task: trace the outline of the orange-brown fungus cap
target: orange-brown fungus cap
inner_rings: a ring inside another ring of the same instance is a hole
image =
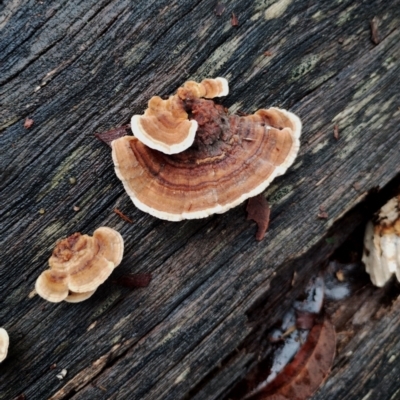
[[[189,120],[189,116],[186,109],[184,100],[189,98],[202,97],[211,98],[228,94],[228,84],[225,78],[205,79],[199,84],[192,81],[186,82],[182,88],[178,89],[178,94],[170,97],[166,101],[157,96],[151,98],[144,115],[134,115],[131,120],[131,129],[136,138],[149,147],[167,154],[173,154],[181,152],[185,150],[192,145],[198,125],[195,119]]]
[[[202,218],[214,213],[221,213],[262,192],[276,176],[283,174],[293,162],[298,152],[301,123],[298,117],[287,111],[276,108],[258,111],[253,115],[246,116],[228,115],[224,108],[210,100],[196,98],[185,101],[185,107],[199,125],[193,145],[188,149],[178,154],[166,155],[148,147],[134,137],[125,136],[112,142],[113,156],[116,174],[123,183],[126,191],[138,208],[159,218],[175,221],[185,219]]]
[[[65,300],[71,302],[83,301],[91,296],[100,284],[104,282],[112,272],[115,267],[121,262],[124,248],[123,240],[120,234],[111,228],[101,227],[94,232],[93,237],[76,233],[58,242],[49,261],[50,269],[46,270],[38,277],[35,287],[38,294],[42,297],[51,302],[59,302]]]
[[[197,83],[194,81],[187,81],[182,87],[177,90],[177,95],[183,100],[188,100],[196,98],[204,98],[211,99],[217,97],[224,96],[228,95],[229,91],[229,86],[227,80],[224,78],[219,77],[215,79],[204,79],[201,83]]]
[[[7,332],[4,328],[0,328],[0,362],[2,362],[7,356],[9,344],[9,337]]]

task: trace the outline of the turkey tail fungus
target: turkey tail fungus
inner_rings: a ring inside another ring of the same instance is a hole
[[[285,173],[295,160],[300,146],[301,122],[297,116],[285,110],[277,108],[263,109],[247,116],[229,115],[224,107],[204,98],[225,95],[228,91],[227,82],[221,78],[213,80],[205,80],[200,84],[188,82],[178,90],[178,94],[166,100],[152,98],[149,103],[149,107],[144,116],[134,116],[131,126],[135,136],[126,136],[112,142],[112,154],[116,173],[134,203],[139,209],[159,218],[172,221],[187,219],[203,218],[215,213],[223,213],[265,190],[274,178]],[[193,142],[186,148],[186,138],[193,134]],[[171,154],[171,147],[178,145],[177,154]],[[151,135],[153,144],[148,143]],[[161,145],[154,146],[154,141]],[[184,142],[184,147],[178,147]]]

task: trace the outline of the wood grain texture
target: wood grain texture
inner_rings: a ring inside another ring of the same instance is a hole
[[[0,365],[0,399],[12,399],[22,393],[29,399],[217,399],[226,397],[231,387],[256,361],[256,352],[236,351],[256,331],[260,317],[251,312],[257,304],[265,304],[264,324],[272,326],[315,271],[316,263],[340,245],[340,240],[325,242],[328,230],[335,229],[340,218],[360,203],[371,188],[384,187],[400,172],[400,62],[400,1],[367,0],[317,1],[269,0],[229,2],[220,18],[214,14],[215,0],[154,1],[101,0],[47,2],[16,0],[0,4],[0,198],[1,210],[0,325],[10,333],[10,348],[7,360]],[[206,219],[176,223],[160,221],[135,209],[113,171],[110,149],[95,138],[93,134],[126,124],[132,115],[142,113],[150,96],[171,94],[186,80],[223,76],[230,81],[231,94],[222,102],[233,111],[253,112],[261,107],[280,106],[298,114],[304,125],[300,155],[288,173],[274,182],[265,192],[271,207],[271,223],[264,241],[255,242],[255,225],[245,219],[244,205]],[[37,297],[28,297],[57,240],[77,231],[90,234],[102,224],[119,230],[127,243],[124,261],[88,301],[78,304],[49,304]],[[347,399],[362,399],[367,387],[355,384],[349,392],[344,382],[359,379],[368,364],[354,357],[340,368],[339,360],[331,378],[314,398],[329,399],[341,392]],[[398,306],[370,327],[371,342],[356,338],[353,345],[371,343],[374,335],[393,352],[398,351],[399,340],[390,336]],[[149,287],[131,290],[112,284],[112,279],[127,273],[150,272],[153,277]],[[368,362],[379,360],[378,372],[393,376],[381,349],[370,349]],[[376,15],[379,19],[380,44],[371,43],[369,22]],[[395,379],[381,391],[383,400],[396,398],[399,385]],[[135,222],[125,223],[112,211],[116,207]],[[324,205],[329,218],[317,219],[320,205]],[[64,367],[69,372],[62,382],[55,375]],[[23,127],[26,116],[35,120],[30,130]],[[239,18],[239,26],[231,27],[231,12]],[[336,123],[341,137],[336,141],[332,135]],[[300,279],[291,287],[294,269]]]

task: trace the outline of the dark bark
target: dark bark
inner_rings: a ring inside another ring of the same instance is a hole
[[[0,366],[0,399],[11,399],[23,393],[28,400],[37,399],[220,399],[226,397],[233,385],[257,362],[257,352],[248,343],[277,321],[319,265],[343,241],[348,231],[369,216],[356,209],[372,188],[384,187],[399,174],[400,130],[400,1],[367,0],[317,1],[230,1],[220,17],[215,16],[216,0],[143,1],[101,0],[48,2],[21,0],[0,5],[0,128],[1,214],[0,323],[10,334],[9,356]],[[271,208],[271,224],[262,243],[254,240],[254,224],[245,218],[244,205],[206,219],[175,223],[160,221],[134,208],[114,172],[109,148],[97,140],[93,134],[127,124],[132,114],[142,113],[150,96],[172,94],[185,80],[221,76],[229,79],[231,93],[222,103],[231,110],[251,111],[277,105],[297,113],[304,123],[299,157],[286,175],[275,180],[265,193]],[[119,230],[127,243],[124,261],[88,301],[78,304],[50,304],[37,297],[28,297],[40,272],[47,267],[47,262],[56,241],[77,231],[90,234],[102,224]],[[359,399],[378,390],[382,400],[398,397],[397,375],[400,359],[387,360],[399,351],[398,302],[371,321],[367,318],[357,328],[348,348],[339,353],[332,374],[314,399]],[[150,287],[132,290],[111,283],[127,273],[152,273]],[[370,20],[379,17],[379,45],[371,43]],[[118,207],[135,222],[129,225],[112,211]],[[55,377],[64,367],[69,372],[62,382]],[[29,129],[23,128],[27,116],[35,121]],[[232,12],[239,18],[239,26],[231,26]],[[322,205],[329,218],[317,219]],[[336,141],[332,133],[336,124],[341,137]],[[371,292],[372,299],[379,300],[379,289]],[[343,358],[351,348],[352,358]]]

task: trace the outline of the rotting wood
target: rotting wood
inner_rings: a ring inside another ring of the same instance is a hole
[[[259,302],[265,302],[263,322],[267,327],[277,321],[311,275],[317,261],[306,263],[311,251],[321,247],[321,259],[340,244],[336,231],[326,233],[349,210],[361,202],[370,188],[383,187],[399,173],[399,105],[400,1],[371,0],[366,8],[362,1],[322,2],[229,2],[220,17],[215,16],[215,1],[152,1],[132,3],[121,0],[86,1],[78,6],[71,2],[7,3],[1,21],[0,111],[2,258],[0,324],[9,330],[11,344],[8,358],[0,366],[0,399],[12,399],[23,393],[28,400],[42,399],[57,395],[59,399],[155,399],[223,399],[234,384],[256,361],[257,350],[235,351],[252,335],[260,335],[260,319],[250,312]],[[268,242],[255,242],[252,223],[244,219],[244,205],[205,220],[187,221],[178,224],[159,221],[135,209],[114,174],[109,150],[92,135],[127,123],[133,114],[142,113],[151,95],[173,93],[185,80],[227,76],[232,90],[222,104],[249,113],[262,107],[281,106],[301,116],[304,128],[300,156],[288,173],[272,184],[265,194],[272,208]],[[114,274],[152,273],[151,289],[132,290],[104,284],[87,303],[44,306],[39,297],[27,298],[57,239],[77,231],[90,232],[103,224],[118,229],[126,240],[126,257]],[[313,397],[318,400],[335,399],[338,393],[355,400],[377,392],[385,400],[397,395],[395,372],[400,359],[390,357],[400,350],[395,337],[398,306],[384,309],[377,320],[366,322],[368,341],[360,327],[346,349],[354,355],[338,359],[324,387]],[[374,15],[380,18],[380,44],[371,44],[369,22]],[[136,223],[131,225],[117,219],[111,211],[117,207],[126,211]],[[315,213],[321,203],[330,211],[327,220],[317,220]],[[364,365],[360,366],[361,345],[371,347]],[[366,365],[384,377],[377,387]],[[332,126],[340,122],[340,141],[333,139]],[[231,12],[240,17],[240,26],[231,27]],[[29,130],[22,127],[27,116],[36,122]],[[60,382],[54,375],[65,368],[69,374]],[[374,351],[372,344],[376,338],[381,350]],[[77,177],[76,185],[69,184],[69,176]],[[359,193],[351,186],[358,181]],[[297,279],[291,288],[294,270]],[[48,369],[56,362],[57,370]],[[72,210],[77,203],[81,211]]]

